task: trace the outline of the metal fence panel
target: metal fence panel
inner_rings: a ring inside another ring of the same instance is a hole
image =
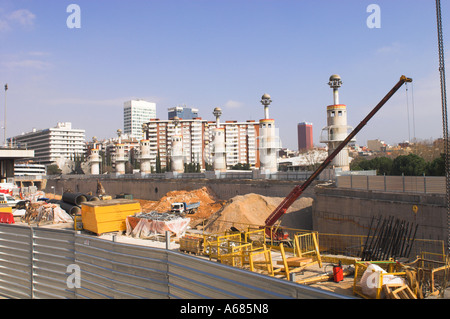
[[[74,232],[65,230],[38,228],[32,228],[33,254],[32,260],[33,274],[32,280],[33,286],[33,298],[60,298],[71,299],[75,298],[75,293],[74,289],[68,287],[67,280],[70,274],[66,273],[69,265],[74,264]]]
[[[252,272],[172,251],[163,249],[116,242],[78,234],[71,231],[0,224],[0,295],[12,298],[81,298],[91,299],[148,298],[280,298],[340,298],[338,295]],[[73,264],[80,268],[80,287],[69,288],[67,279],[69,275],[67,267]]]
[[[32,247],[30,229],[27,227],[19,227],[12,225],[0,224],[0,294],[10,298],[31,298],[32,294],[31,283],[31,251]]]
[[[77,236],[76,241],[76,263],[80,265],[82,275],[81,278],[81,288],[77,289],[77,293],[80,297],[95,298],[167,298],[168,294],[167,265],[167,259],[165,250],[151,249],[134,245],[123,244],[84,236]]]
[[[191,256],[170,251],[168,260],[169,264],[169,276],[170,294],[171,298],[201,298],[252,299],[275,299],[306,298],[337,298],[337,295],[321,290],[292,283],[285,280],[279,279],[237,268],[201,259]]]
[[[351,175],[337,176],[337,187],[346,188],[395,192],[419,193],[426,194],[445,194],[445,177],[441,177],[437,176],[433,177],[427,176],[375,176],[369,175],[365,176]]]

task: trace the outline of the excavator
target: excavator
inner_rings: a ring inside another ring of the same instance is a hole
[[[381,108],[398,90],[404,83],[412,82],[412,79],[402,75],[399,81],[374,108],[345,139],[338,146],[323,162],[305,182],[301,185],[296,186],[279,205],[268,217],[265,221],[265,232],[266,236],[276,242],[290,242],[288,233],[279,228],[274,226],[286,212],[291,205],[292,205],[321,173],[338,154],[356,135],[368,122]]]

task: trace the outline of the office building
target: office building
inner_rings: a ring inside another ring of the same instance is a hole
[[[141,139],[143,138],[142,124],[147,123],[151,119],[156,118],[156,104],[142,100],[131,100],[124,103],[124,134],[134,138]]]
[[[68,159],[83,155],[85,152],[85,129],[73,129],[71,122],[59,122],[56,127],[40,130],[33,129],[31,132],[26,133],[13,137],[12,139],[16,145],[25,147],[29,150],[34,150],[34,162],[47,165],[54,163],[63,158]]]
[[[298,150],[301,151],[309,150],[313,148],[313,127],[312,123],[303,122],[298,124],[297,128],[298,138]]]
[[[168,111],[168,120],[172,120],[176,117],[186,120],[191,119],[198,118],[198,109],[194,108],[190,108],[177,106],[178,107],[169,108]]]

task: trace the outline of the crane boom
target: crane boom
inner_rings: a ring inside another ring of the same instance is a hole
[[[376,106],[359,124],[338,146],[324,161],[308,179],[301,185],[296,186],[271,214],[265,222],[267,232],[268,227],[272,227],[287,210],[312,182],[313,180],[317,178],[320,174],[337,155],[356,135],[379,110],[396,92],[405,82],[412,82],[412,79],[402,75],[399,81]]]

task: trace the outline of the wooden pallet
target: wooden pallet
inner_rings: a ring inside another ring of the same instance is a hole
[[[396,284],[385,284],[384,286],[383,284],[383,289],[386,295],[386,298],[391,299],[417,299],[416,295],[411,290],[408,285]]]

